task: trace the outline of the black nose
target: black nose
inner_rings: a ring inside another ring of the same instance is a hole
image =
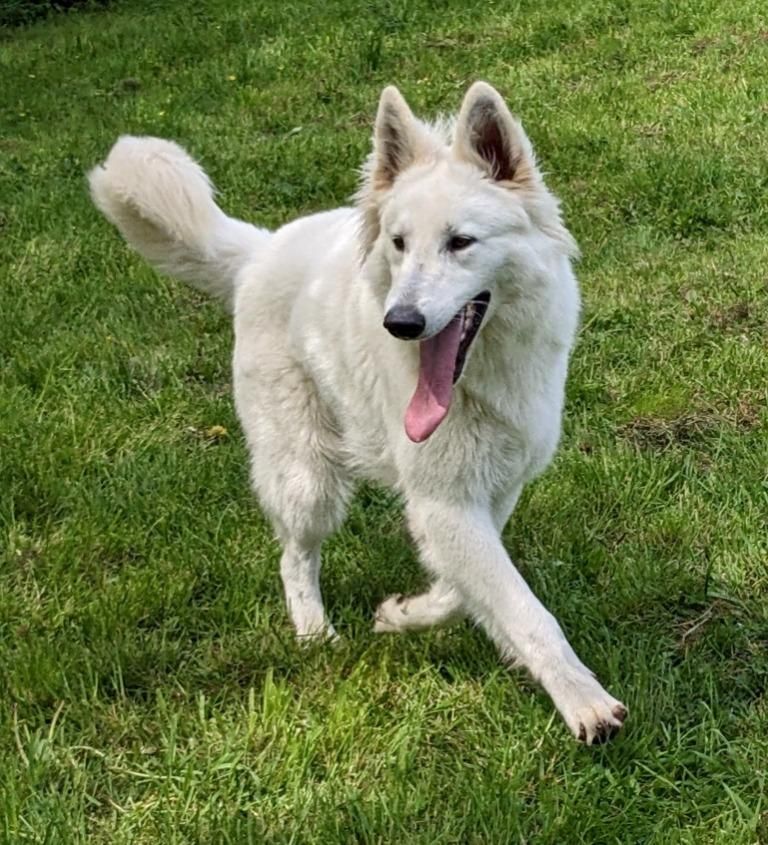
[[[423,333],[426,323],[425,317],[418,309],[412,306],[394,306],[386,313],[383,325],[393,336],[402,339],[415,339]]]

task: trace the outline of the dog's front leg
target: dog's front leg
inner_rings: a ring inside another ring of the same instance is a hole
[[[461,593],[465,609],[480,623],[496,643],[505,658],[523,664],[545,688],[570,729],[576,737],[590,744],[605,741],[618,731],[626,716],[626,708],[602,688],[592,673],[579,659],[567,641],[556,619],[543,607],[512,563],[504,548],[490,512],[482,509],[427,499],[411,499],[407,507],[411,528],[421,550],[424,562],[431,571],[453,585]]]

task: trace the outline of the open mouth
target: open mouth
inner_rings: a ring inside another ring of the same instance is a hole
[[[478,295],[464,306],[453,320],[462,320],[462,328],[453,376],[453,384],[457,382],[463,370],[468,351],[478,332],[490,301],[490,292],[484,291]]]
[[[423,442],[433,433],[447,415],[452,398],[453,386],[461,376],[469,350],[478,333],[490,301],[490,292],[484,291],[465,304],[443,330],[419,343],[420,360],[418,384],[406,411],[405,427],[408,437],[415,442]]]

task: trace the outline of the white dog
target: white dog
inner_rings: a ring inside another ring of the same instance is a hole
[[[376,610],[375,630],[393,632],[443,624],[467,614],[483,626],[505,658],[524,665],[542,683],[573,734],[587,743],[604,741],[621,728],[627,709],[604,690],[571,648],[555,618],[539,603],[512,563],[499,537],[526,483],[548,466],[558,443],[568,360],[578,320],[579,296],[570,261],[578,249],[561,220],[558,202],[545,186],[526,135],[494,88],[480,81],[470,88],[455,122],[430,125],[417,120],[395,87],[383,90],[375,123],[374,150],[364,169],[356,206],[304,217],[272,233],[226,216],[214,202],[208,176],[179,146],[161,139],[122,137],[89,178],[94,202],[153,266],[223,299],[233,308],[236,339],[233,364],[236,405],[250,448],[253,486],[282,544],[281,573],[290,614],[299,637],[335,636],[325,614],[319,587],[320,545],[341,523],[356,480],[365,479],[397,489],[403,496],[410,529],[434,583],[423,595],[388,597]]]

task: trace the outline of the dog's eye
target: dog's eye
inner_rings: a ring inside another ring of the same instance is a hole
[[[449,251],[454,252],[463,250],[467,248],[471,245],[476,242],[476,238],[464,235],[456,235],[451,237],[448,241],[447,247]]]
[[[396,250],[400,252],[404,251],[405,247],[405,242],[403,237],[399,235],[395,235],[397,236],[392,237],[392,242]]]

